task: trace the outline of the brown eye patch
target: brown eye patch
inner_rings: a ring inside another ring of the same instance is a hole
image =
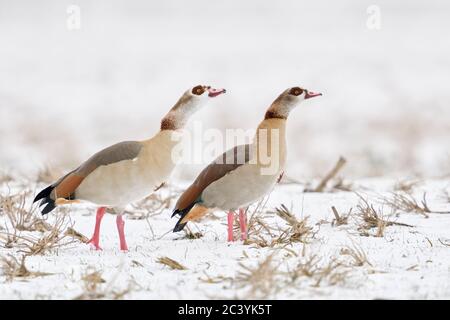
[[[204,87],[201,85],[199,85],[197,86],[192,89],[192,93],[196,95],[202,95],[205,91]]]
[[[291,88],[291,91],[290,89],[289,94],[293,95],[298,96],[302,94],[304,90],[302,88],[298,87],[293,87],[295,88]]]

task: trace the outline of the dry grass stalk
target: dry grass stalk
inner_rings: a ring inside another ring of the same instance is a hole
[[[92,272],[84,275],[81,279],[83,282],[85,286],[86,291],[96,291],[99,285],[106,282],[102,277],[102,273],[99,271],[97,271],[96,270]]]
[[[11,175],[7,173],[2,171],[1,173],[0,171],[0,185],[6,183],[10,182],[14,180],[12,176]]]
[[[19,240],[23,240],[25,248],[19,251],[22,252],[26,255],[33,255],[44,254],[49,251],[71,244],[76,240],[72,239],[68,241],[63,241],[68,237],[63,231],[67,226],[68,222],[66,220],[66,215],[58,215],[50,231],[45,233],[41,238],[37,238],[30,236],[18,236]]]
[[[445,242],[440,239],[437,240],[441,243],[441,244],[445,246],[450,247],[450,241],[446,242]]]
[[[38,231],[43,232],[48,231],[50,227],[45,221],[40,218],[36,217],[35,213],[36,207],[31,206],[30,208],[27,208],[26,202],[30,191],[26,191],[21,193],[9,196],[0,196],[0,210],[7,218],[11,227],[18,231]]]
[[[394,190],[408,193],[412,192],[415,186],[416,186],[421,182],[417,180],[400,180],[402,181],[398,181],[394,186]]]
[[[2,269],[3,274],[9,282],[10,281],[15,278],[20,278],[35,277],[51,275],[51,273],[35,272],[29,271],[25,264],[26,255],[22,256],[20,262],[13,256],[9,254],[9,258],[5,257],[1,257],[0,261]]]
[[[353,189],[353,183],[345,180],[342,178],[337,178],[331,187],[331,191],[340,191],[351,192]]]
[[[288,229],[284,230],[278,238],[278,243],[295,242],[308,243],[311,238],[313,234],[312,232],[313,228],[308,225],[308,216],[300,220],[296,218],[294,214],[283,204],[280,207],[275,209],[275,213],[281,218],[289,225]]]
[[[338,160],[337,162],[330,172],[319,182],[318,186],[313,189],[308,189],[304,191],[306,192],[323,192],[327,186],[328,182],[335,177],[338,173],[344,166],[347,162],[346,159],[341,156]]]
[[[157,261],[158,263],[166,265],[170,267],[171,269],[176,270],[187,270],[187,268],[176,261],[168,257],[159,257]]]
[[[353,247],[348,246],[341,248],[340,253],[342,255],[349,256],[352,260],[352,265],[355,266],[363,266],[367,264],[367,265],[372,266],[372,265],[369,261],[366,254],[362,248],[358,246],[354,245],[353,246]]]
[[[6,218],[4,227],[0,228],[0,239],[5,248],[11,248],[19,241],[19,235],[21,231],[34,231],[45,232],[50,230],[51,226],[42,219],[37,217],[35,213],[35,207],[27,208],[26,202],[27,198],[31,192],[30,191],[26,191],[17,194],[4,196],[0,196],[0,211]]]
[[[344,225],[348,224],[348,219],[350,216],[353,208],[350,208],[347,214],[341,215],[340,216],[337,210],[333,205],[331,208],[333,213],[335,217],[332,222],[332,226],[337,226]]]
[[[102,276],[102,271],[97,270],[92,267],[88,267],[85,272],[81,279],[83,283],[83,293],[73,299],[76,300],[84,300],[107,299],[112,299],[114,300],[121,299],[128,293],[132,290],[132,284],[130,283],[126,289],[120,291],[116,291],[112,289],[116,276],[108,283],[106,281]]]
[[[212,278],[208,276],[206,279],[200,279],[207,283],[217,284],[225,281],[229,281],[238,289],[244,289],[244,295],[239,297],[241,299],[267,299],[273,297],[277,292],[290,286],[295,286],[301,278],[307,279],[312,287],[318,287],[322,285],[336,285],[345,282],[350,270],[348,266],[334,259],[326,263],[321,263],[321,259],[317,255],[313,255],[306,257],[300,257],[300,261],[292,268],[287,270],[281,267],[285,260],[278,260],[274,259],[276,252],[266,256],[267,257],[255,266],[248,266],[242,263],[239,263],[240,268],[237,272],[235,278],[231,278],[222,276]]]
[[[88,243],[90,239],[84,235],[77,231],[71,227],[68,227],[65,232],[64,235],[67,236],[74,238],[78,240],[83,243]]]
[[[267,257],[255,267],[249,267],[241,263],[238,265],[242,268],[238,270],[233,282],[238,289],[247,288],[244,299],[265,299],[270,297],[270,296],[281,288],[278,286],[279,282],[275,280],[278,273],[279,275],[278,268],[280,266],[273,263],[273,253]]]
[[[286,273],[291,283],[295,283],[299,278],[306,277],[313,281],[312,287],[318,287],[324,283],[327,285],[336,285],[344,282],[349,272],[348,268],[346,268],[344,264],[334,259],[323,265],[320,258],[316,255],[312,255],[301,259],[294,269],[291,270]]]
[[[161,214],[164,210],[172,207],[173,200],[177,198],[178,194],[172,191],[168,196],[164,196],[159,193],[153,193],[142,200],[131,206],[135,210],[126,212],[128,219],[137,220],[149,219],[147,218]],[[161,186],[156,189],[158,190],[164,186]]]
[[[248,245],[255,245],[261,248],[268,247],[274,247],[280,245],[284,246],[296,242],[307,243],[314,237],[313,228],[308,225],[308,217],[298,220],[285,205],[282,205],[274,211],[263,211],[267,200],[261,205],[264,202],[260,202],[250,218],[248,225],[248,238],[244,243]],[[274,215],[279,217],[287,223],[288,227],[286,228],[272,226],[266,220]]]
[[[257,205],[249,217],[247,227],[248,234],[248,238],[245,242],[246,245],[256,244],[259,247],[266,247],[270,246],[269,242],[262,236],[265,234],[269,235],[270,238],[274,238],[275,236],[273,232],[277,231],[277,229],[272,227],[267,224],[265,220],[271,214],[264,210],[266,205],[269,198],[267,197],[259,201]],[[238,227],[238,224],[235,218],[235,227]]]
[[[443,200],[444,201],[448,203],[450,203],[450,190],[444,189],[443,191],[442,189],[442,193],[441,197]]]
[[[188,227],[190,226],[186,226],[183,230],[185,232],[186,238],[192,240],[199,239],[203,237],[203,234],[200,232],[194,232]]]
[[[398,226],[413,227],[412,225],[396,222],[385,220],[383,214],[380,209],[378,212],[371,203],[370,205],[367,200],[362,197],[361,195],[357,194],[363,203],[357,204],[357,210],[356,217],[360,218],[361,222],[358,229],[361,233],[359,234],[366,236],[370,235],[367,231],[373,228],[377,229],[375,236],[378,237],[383,237],[385,228],[389,226],[397,225]]]
[[[403,192],[397,192],[395,193],[391,193],[391,196],[386,197],[382,198],[383,202],[388,205],[395,210],[397,210],[405,212],[409,212],[418,213],[428,218],[430,213],[433,212],[429,208],[426,199],[426,193],[423,193],[423,197],[420,204],[417,201],[411,193]]]
[[[203,278],[199,278],[199,280],[205,283],[212,284],[223,283],[221,282],[228,281],[232,281],[233,279],[234,278],[221,276],[212,277],[208,275],[205,272],[205,277]]]
[[[253,235],[257,235],[260,233],[261,229],[266,229],[266,232],[267,231],[271,230],[267,228],[263,220],[263,219],[267,213],[264,210],[266,204],[268,200],[268,196],[266,199],[261,199],[253,211],[250,215],[248,220],[247,229],[249,238]],[[247,210],[247,215],[248,213],[248,208]]]

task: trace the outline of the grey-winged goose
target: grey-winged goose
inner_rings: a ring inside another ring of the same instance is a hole
[[[83,200],[99,205],[96,216],[96,222],[94,232],[90,242],[96,249],[100,249],[99,242],[100,226],[106,207],[112,208],[117,215],[116,221],[120,240],[120,250],[128,250],[124,234],[124,223],[122,215],[127,204],[142,199],[152,193],[158,186],[167,181],[176,164],[176,160],[172,158],[172,151],[181,140],[183,133],[183,128],[190,116],[202,106],[208,99],[225,93],[225,89],[214,89],[209,86],[200,85],[187,90],[161,121],[160,131],[150,139],[141,141],[126,141],[115,144],[95,154],[76,169],[70,172],[42,191],[35,197],[34,202],[42,199],[40,206],[45,205],[42,211],[43,216],[59,205],[74,203]]]
[[[182,230],[188,221],[197,220],[213,209],[228,211],[228,241],[233,241],[233,232],[234,210],[239,209],[239,219],[241,231],[241,239],[245,240],[247,236],[246,223],[246,207],[270,192],[283,173],[286,157],[285,127],[287,118],[291,110],[304,100],[321,95],[299,87],[294,87],[286,90],[278,96],[266,112],[264,120],[259,124],[252,144],[236,146],[221,155],[202,171],[193,183],[180,197],[177,202],[172,216],[179,215],[180,217],[175,227],[174,232]]]

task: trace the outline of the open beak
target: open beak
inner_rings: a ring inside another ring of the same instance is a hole
[[[305,99],[314,98],[312,97],[322,96],[322,93],[316,93],[309,91],[307,91],[305,95]]]
[[[209,88],[207,89],[208,91],[208,96],[211,97],[215,97],[221,94],[226,93],[226,90],[222,88],[220,89]]]

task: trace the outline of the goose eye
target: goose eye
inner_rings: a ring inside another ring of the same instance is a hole
[[[197,86],[192,89],[192,93],[196,95],[200,95],[204,93],[205,90],[204,90],[203,86],[199,85]]]
[[[291,89],[289,93],[292,95],[298,96],[302,94],[304,90],[299,87],[295,87]]]

